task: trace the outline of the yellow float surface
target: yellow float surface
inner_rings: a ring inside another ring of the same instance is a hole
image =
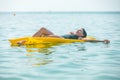
[[[66,43],[81,42],[86,42],[84,40],[70,39],[59,38],[45,37],[23,37],[21,38],[9,39],[9,40],[12,46],[13,45],[19,45],[17,43],[20,41],[25,41],[24,45],[26,45],[33,44],[31,45],[38,44],[51,43],[53,44]],[[92,37],[88,36],[90,37],[86,37],[91,40],[96,40],[94,39],[96,38]]]

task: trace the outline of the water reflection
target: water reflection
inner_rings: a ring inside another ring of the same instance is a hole
[[[11,47],[24,47],[26,49],[27,53],[26,52],[27,60],[27,64],[33,66],[40,66],[48,64],[54,61],[50,59],[52,58],[48,58],[50,57],[48,56],[54,52],[52,49],[53,44],[48,44],[44,43],[46,44],[39,44],[29,45],[19,46],[15,46],[11,45]]]
[[[78,51],[86,51],[86,48],[84,44],[82,43],[74,43],[76,44],[72,45],[76,47]]]
[[[26,51],[29,52],[37,52],[42,53],[46,55],[53,53],[53,51],[52,51],[48,48],[26,48]]]
[[[42,57],[35,54],[33,55],[32,53],[32,56],[29,52],[26,56],[30,57],[29,58],[27,62],[32,66],[39,66],[37,67],[42,66],[48,64],[52,62],[54,61],[52,60],[49,58],[48,57],[48,56],[43,57],[42,55]]]
[[[31,47],[27,48],[26,46],[26,51],[29,52],[25,55],[29,57],[28,63],[31,63],[32,66],[40,66],[48,64],[51,62],[54,62],[50,59],[52,58],[48,58],[50,57],[48,56],[54,52],[49,48],[32,48],[34,47],[29,48]]]
[[[63,54],[66,53],[66,50],[69,54],[69,50],[73,52],[77,52],[78,53],[80,51],[86,51],[86,46],[85,48],[84,44],[80,43],[73,43],[67,44],[69,43],[65,44],[54,44],[48,43],[50,44],[46,43],[43,43],[45,44],[40,44],[28,45],[24,45],[24,49],[25,48],[27,52],[26,56],[29,57],[27,59],[27,63],[33,66],[40,66],[44,65],[49,64],[54,61],[53,59],[48,56],[51,54],[57,52],[62,52]],[[21,46],[11,46],[14,47],[23,47]]]
[[[60,45],[58,44],[57,44],[53,43],[55,44],[51,43],[43,43],[41,44],[28,45],[25,45],[27,53],[28,52],[38,52],[43,54],[48,55],[54,52],[53,50],[52,52],[51,48],[54,46]]]

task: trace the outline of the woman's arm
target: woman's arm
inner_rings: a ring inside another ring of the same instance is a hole
[[[81,40],[85,40],[87,42],[103,42],[107,44],[111,42],[110,41],[106,39],[104,40],[91,40],[82,38],[84,39]]]
[[[105,39],[106,40],[84,40],[87,42],[103,42],[107,44],[111,42],[110,41]]]

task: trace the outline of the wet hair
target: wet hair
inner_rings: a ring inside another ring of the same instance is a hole
[[[84,36],[82,36],[83,38],[87,36],[87,33],[84,28],[81,28],[82,32]]]

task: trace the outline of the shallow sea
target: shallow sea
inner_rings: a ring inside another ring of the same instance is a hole
[[[1,43],[0,48],[0,80],[120,80],[120,13],[88,13],[82,12],[84,13],[74,12],[44,12],[34,13],[36,12],[28,13],[21,13],[17,12],[15,16],[14,13],[0,13],[0,39]],[[64,44],[57,46],[53,46],[49,48],[27,48],[23,46],[17,47],[12,47],[7,39],[16,38],[33,35],[36,31],[40,29],[41,27],[45,27],[53,32],[58,35],[62,35],[68,33],[70,32],[68,31],[74,31],[82,27],[85,28],[89,36],[92,36],[96,38],[101,40],[105,39],[109,39],[111,42],[110,44],[98,43],[78,43]]]

